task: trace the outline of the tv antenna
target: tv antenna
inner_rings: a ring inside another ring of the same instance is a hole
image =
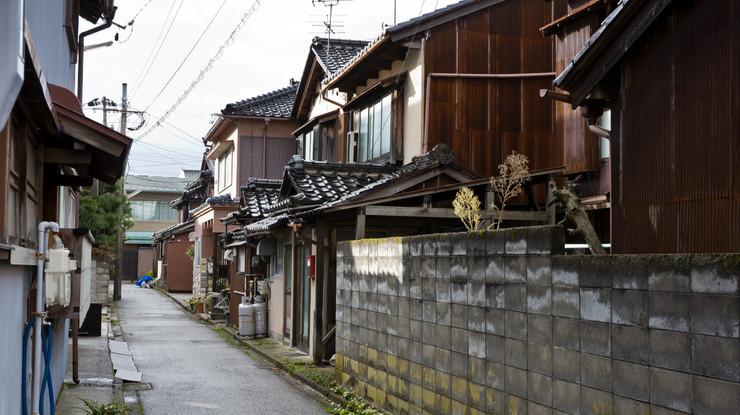
[[[329,13],[326,20],[323,23],[327,37],[327,50],[329,50],[331,46],[331,36],[336,33],[334,30],[335,25],[333,22],[333,8],[339,5],[339,3],[353,0],[312,0],[312,3],[315,8],[318,3],[322,5],[329,8]]]

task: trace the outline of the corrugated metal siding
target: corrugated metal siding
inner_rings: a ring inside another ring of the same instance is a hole
[[[296,142],[295,138],[283,138],[269,137],[266,139],[267,145],[267,151],[263,154],[263,137],[241,137],[240,146],[240,184],[244,184],[251,178],[265,178],[278,179],[282,178],[284,167],[290,159],[296,152]]]
[[[494,175],[503,158],[513,150],[526,154],[530,159],[533,170],[562,166],[562,140],[557,137],[555,129],[554,102],[539,98],[539,88],[548,88],[552,80],[547,78],[485,80],[481,79],[436,79],[432,81],[430,94],[428,150],[438,143],[447,143],[462,162],[482,175]],[[550,5],[538,0],[523,0],[506,2],[435,28],[425,45],[424,56],[426,73],[512,73],[553,71],[553,40],[542,36],[538,29],[552,19]]]
[[[740,7],[734,2],[693,2],[674,4],[645,34],[626,57],[622,68],[622,119],[618,145],[620,154],[612,172],[618,182],[613,200],[613,253],[661,253],[740,252],[740,116],[740,69],[738,64],[740,57]]]
[[[70,63],[71,59],[69,46],[67,40],[64,24],[66,9],[66,0],[25,0],[25,17],[31,30],[32,38],[36,48],[47,82],[65,87],[71,90],[75,90],[76,65]]]

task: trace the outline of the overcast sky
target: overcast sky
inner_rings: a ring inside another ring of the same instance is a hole
[[[216,16],[223,0],[117,0],[116,22],[124,26],[143,8],[132,26],[124,30],[112,28],[87,38],[86,45],[112,41],[117,31],[120,39],[111,46],[88,50],[85,55],[84,102],[106,95],[120,105],[121,83],[127,82],[131,110],[149,110],[144,127],[127,135],[137,138],[172,106],[191,84],[235,28],[242,17],[254,4],[252,0],[227,0]],[[261,0],[258,8],[212,68],[172,115],[163,126],[134,144],[129,160],[131,174],[178,175],[181,168],[199,169],[203,148],[200,140],[210,128],[213,118],[226,104],[287,86],[290,78],[300,80],[312,37],[322,35],[322,28],[313,26],[325,20],[328,9],[318,4],[315,8],[310,0]],[[393,0],[351,0],[342,2],[334,9],[335,21],[344,25],[336,37],[369,40],[381,35],[383,24],[393,23]],[[457,2],[457,0],[398,0],[398,22],[415,17],[422,11],[426,12]],[[176,70],[214,15],[215,20],[189,58],[158,99],[154,99]],[[111,114],[107,123],[117,129],[119,116]],[[140,122],[137,116],[129,116],[128,127],[137,127]],[[101,120],[101,112],[88,111],[88,116]],[[86,30],[92,26],[84,22],[80,30]]]

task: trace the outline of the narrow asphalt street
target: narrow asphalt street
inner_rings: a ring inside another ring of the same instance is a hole
[[[141,289],[129,284],[123,284],[122,300],[117,305],[122,330],[138,368],[143,374],[143,381],[152,384],[152,390],[139,391],[138,395],[146,415],[185,414],[325,414],[322,405],[307,395],[304,391],[273,371],[271,365],[253,360],[241,351],[228,343],[206,325],[191,318],[180,308],[169,299],[152,289]]]

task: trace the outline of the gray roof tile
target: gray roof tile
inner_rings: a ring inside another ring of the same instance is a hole
[[[299,84],[298,82],[291,80],[291,84],[287,87],[283,88],[264,94],[229,104],[222,110],[222,115],[230,115],[260,117],[285,118],[290,118]]]

